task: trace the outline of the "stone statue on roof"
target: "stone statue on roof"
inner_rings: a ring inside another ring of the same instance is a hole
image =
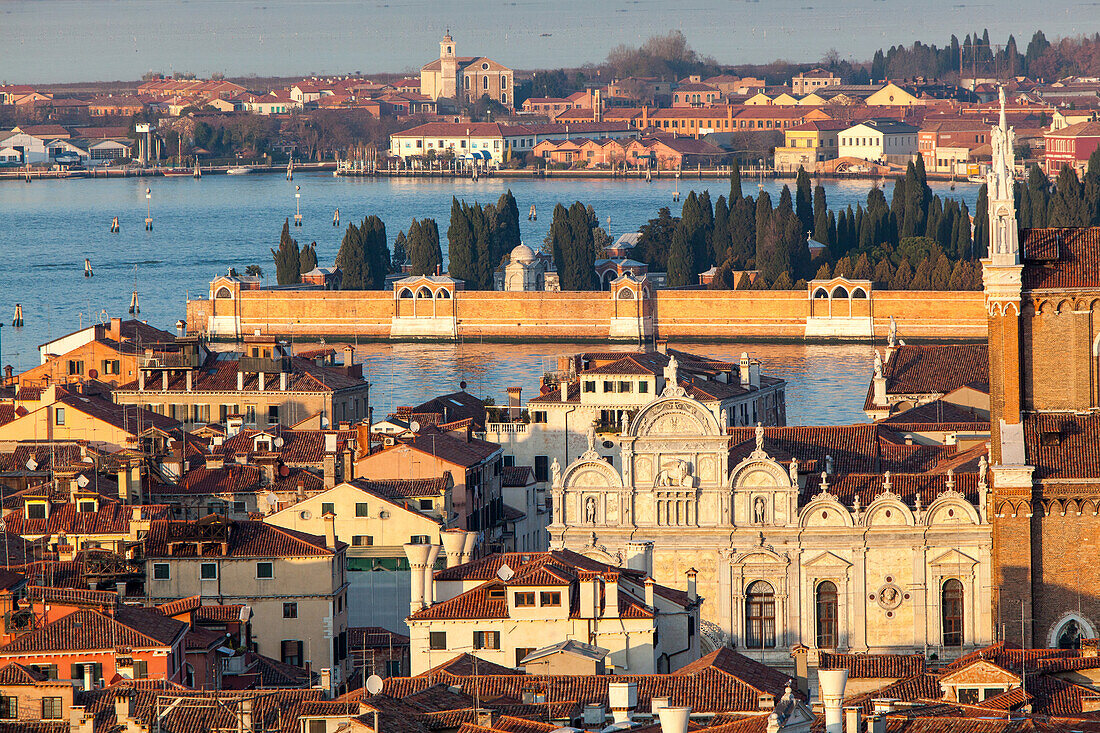
[[[893,348],[898,345],[898,339],[897,324],[894,316],[890,315],[890,322],[887,339],[888,347]]]
[[[556,457],[555,456],[550,467],[551,471],[552,486],[561,486],[561,467]]]
[[[763,445],[765,433],[762,423],[758,422],[755,432],[755,437],[756,451],[763,451]]]

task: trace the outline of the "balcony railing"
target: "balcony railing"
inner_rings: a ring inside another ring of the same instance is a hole
[[[486,433],[507,434],[521,434],[529,432],[529,424],[520,422],[505,422],[501,423],[486,423]]]
[[[195,368],[202,365],[198,353],[188,352],[166,352],[144,357],[141,360],[141,368],[147,369],[166,368]]]
[[[289,357],[260,357],[242,356],[239,360],[239,371],[246,373],[257,373],[274,374],[291,371],[291,361]]]

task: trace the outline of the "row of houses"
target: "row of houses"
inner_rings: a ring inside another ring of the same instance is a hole
[[[79,165],[90,167],[106,165],[114,160],[131,158],[133,143],[127,136],[127,127],[114,126],[69,128],[54,124],[17,126],[8,131],[0,131],[0,167],[35,165]]]

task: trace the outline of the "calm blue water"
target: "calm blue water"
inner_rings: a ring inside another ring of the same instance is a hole
[[[298,173],[291,184],[282,175],[206,176],[200,180],[181,178],[0,182],[0,252],[5,253],[5,267],[0,270],[0,322],[9,324],[16,303],[23,304],[26,327],[18,330],[6,325],[0,332],[0,361],[22,370],[37,363],[37,345],[98,318],[124,316],[136,282],[143,319],[168,330],[184,313],[185,297],[207,297],[210,278],[232,267],[260,264],[269,280],[275,275],[270,248],[276,246],[283,219],[294,212],[294,186],[301,186],[304,226],[293,233],[300,243],[315,241],[321,263],[333,262],[346,224],[375,212],[385,220],[391,241],[415,217],[435,217],[445,238],[452,196],[491,203],[511,187],[519,205],[523,239],[537,246],[546,234],[554,204],[579,199],[592,204],[614,237],[635,229],[671,202],[676,181],[634,182],[558,180],[367,180]],[[389,349],[413,381],[425,385],[422,395],[457,382],[455,374],[481,374],[478,369],[502,370],[483,374],[486,386],[497,392],[510,383],[536,385],[542,356],[567,352],[564,346],[485,347],[507,358],[494,360],[470,346],[452,347],[384,346],[377,356],[384,362]],[[845,181],[826,184],[831,207],[865,200],[870,181]],[[826,362],[835,349],[818,352],[806,346],[803,380],[831,372]],[[709,187],[714,197],[729,190],[725,180],[680,180],[679,192]],[[143,231],[147,186],[152,192],[153,232]],[[523,379],[509,377],[513,366],[528,357],[533,371]],[[955,193],[973,204],[977,188],[962,184]],[[862,372],[856,382],[865,384],[865,350],[857,349]],[[766,181],[765,186],[776,201],[782,182]],[[83,259],[90,258],[95,277],[83,278]],[[108,233],[111,217],[120,217],[121,234]],[[537,206],[538,220],[530,223],[525,215],[532,203]],[[341,228],[330,225],[335,207],[341,208]],[[757,182],[745,181],[744,192],[756,194]],[[936,191],[947,193],[946,186],[937,183]],[[818,420],[837,422],[815,412]],[[862,386],[854,399],[862,403]],[[393,398],[403,404],[413,399]]]
[[[0,73],[9,83],[138,79],[145,71],[275,75],[398,72],[413,73],[438,55],[438,41],[449,27],[462,55],[486,55],[516,69],[575,67],[602,61],[617,44],[639,45],[651,36],[679,28],[699,55],[712,57],[722,64],[767,63],[779,58],[811,64],[831,51],[853,61],[869,60],[876,49],[920,40],[943,47],[951,37],[988,28],[994,44],[1003,44],[1011,32],[1022,50],[1038,27],[1050,38],[1096,32],[1094,3],[1071,0],[1025,3],[1008,0],[927,0],[917,3],[900,0],[702,0],[670,6],[658,0],[579,0],[486,2],[482,0],[144,0],[5,0],[0,6],[4,40],[0,45]]]

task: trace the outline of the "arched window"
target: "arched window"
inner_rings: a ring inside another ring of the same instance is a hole
[[[772,648],[776,647],[775,608],[774,592],[771,585],[763,581],[756,581],[749,586],[746,597],[745,635],[746,647],[755,649]]]
[[[416,298],[421,299],[432,299],[432,293],[427,287],[423,287],[418,290]]]
[[[852,292],[851,297],[854,299],[865,299],[868,297],[866,291],[862,288],[857,288]]]
[[[823,581],[818,585],[816,593],[816,636],[818,648],[835,648],[838,644],[838,595],[836,585],[830,581]]]
[[[633,299],[634,297],[633,292],[627,288],[624,288],[619,291],[619,296],[618,294],[619,299]]]
[[[1083,635],[1081,627],[1076,620],[1071,619],[1062,626],[1057,635],[1057,644],[1059,649],[1079,649],[1081,645],[1081,639]]]
[[[942,587],[942,613],[943,645],[951,647],[962,646],[964,629],[963,622],[963,612],[964,590],[961,581],[953,578],[945,581]]]
[[[232,299],[232,293],[230,289],[223,286],[216,291],[215,298],[218,299]]]
[[[818,288],[814,293],[813,297],[816,299],[828,299],[828,292],[823,288]]]
[[[837,286],[833,291],[831,297],[835,299],[845,299],[849,297],[848,291],[841,286]]]
[[[406,298],[412,298],[413,296],[412,291],[407,288],[402,288],[399,292],[398,297],[403,299]]]
[[[450,298],[450,292],[445,289],[441,289],[436,292],[436,297],[444,299]]]

